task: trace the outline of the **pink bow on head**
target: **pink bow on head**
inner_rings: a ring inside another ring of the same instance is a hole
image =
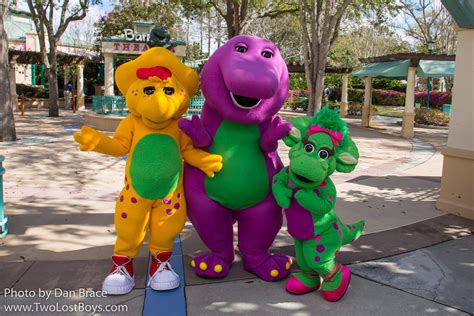
[[[339,141],[341,141],[343,137],[343,133],[341,132],[329,130],[325,128],[315,125],[311,125],[310,128],[307,133],[309,135],[308,136],[319,132],[323,132],[329,135],[331,138],[334,145],[337,146],[339,145]]]

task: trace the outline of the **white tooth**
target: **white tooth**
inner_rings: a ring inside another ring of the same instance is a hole
[[[236,101],[232,92],[230,92],[230,95],[233,102],[235,106],[238,106],[236,107],[248,110],[252,109],[258,106],[262,100],[260,99],[254,106],[250,107],[245,107],[241,105]]]

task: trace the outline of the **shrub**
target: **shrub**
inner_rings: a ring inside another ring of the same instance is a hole
[[[436,109],[423,107],[415,110],[415,122],[419,124],[439,126],[444,126],[448,125],[449,121],[449,117],[448,114],[442,112]]]
[[[452,97],[451,93],[445,92],[434,91],[430,91],[430,107],[441,109],[443,104],[451,104],[451,101]],[[425,107],[427,106],[427,92],[416,92],[415,95],[415,102],[420,104]]]
[[[405,93],[393,90],[373,90],[372,95],[372,103],[379,105],[400,106],[404,106],[405,102]]]
[[[22,84],[18,84],[17,83],[16,88],[17,93],[20,97],[23,92],[25,95],[25,97],[34,98],[48,98],[49,96],[49,89],[45,87],[39,86],[31,86]]]
[[[364,89],[348,89],[348,101],[361,102],[363,102],[364,97],[365,93]]]
[[[355,116],[361,116],[362,114],[362,108],[363,104],[361,103],[359,103],[349,102],[348,107],[348,115]]]
[[[358,102],[349,102],[348,107],[348,115],[353,116],[361,116],[362,114],[362,110],[363,104]],[[371,107],[371,115],[375,115],[378,113],[378,109],[377,106],[373,105]]]
[[[290,81],[289,86],[290,86],[290,90],[296,90],[307,89],[307,85],[304,73],[291,73],[289,76]]]
[[[326,74],[324,78],[324,85],[325,87],[329,87],[332,91],[333,90],[342,86],[342,79],[341,75],[336,74]]]
[[[405,92],[406,90],[406,84],[403,83],[399,80],[387,79],[381,78],[377,78],[373,81],[372,85],[374,89],[387,90],[393,90],[401,92]]]
[[[298,89],[300,90],[289,90],[288,98],[287,98],[286,102],[286,106],[292,109],[293,110],[298,110],[298,109],[306,111],[308,106],[308,91],[303,89]]]
[[[330,101],[324,102],[323,100],[323,107],[328,106],[329,108],[337,113],[339,113],[340,109],[340,105],[338,103]]]

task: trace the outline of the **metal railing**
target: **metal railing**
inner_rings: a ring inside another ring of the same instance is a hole
[[[194,115],[201,115],[203,105],[204,105],[205,98],[202,96],[193,96],[191,99],[190,103],[186,116],[190,117]]]
[[[124,116],[129,114],[125,101],[125,98],[122,96],[92,96],[92,108],[93,112],[97,114],[112,115],[119,115]]]
[[[4,156],[0,155],[0,238],[2,238],[6,236],[8,232],[7,226],[6,226],[8,219],[5,214],[4,202],[3,193],[3,175],[5,172],[5,168],[3,168],[3,162],[5,158]]]
[[[93,112],[97,114],[112,115],[119,115],[124,116],[129,114],[126,104],[124,96],[92,96],[92,108]],[[199,115],[201,114],[202,108],[205,100],[203,96],[195,96],[191,98],[189,107],[187,111],[186,116]]]

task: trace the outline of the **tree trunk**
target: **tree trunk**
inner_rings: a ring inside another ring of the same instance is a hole
[[[324,79],[325,69],[315,69],[316,74],[315,72],[314,76],[310,76],[306,78],[307,83],[308,87],[308,105],[307,112],[308,116],[312,116],[316,113],[321,109],[324,84]],[[314,67],[318,67],[320,65],[314,65]]]
[[[58,84],[57,69],[56,46],[50,47],[50,51],[49,55],[50,67],[48,70],[49,95],[49,117],[59,117],[59,105]]]
[[[446,87],[444,88],[446,88],[446,92],[451,93],[452,91],[453,82],[453,78],[449,77],[444,77]]]
[[[324,64],[324,68],[316,70],[317,74],[314,82],[312,90],[314,91],[313,99],[313,103],[309,103],[308,106],[308,115],[312,116],[316,113],[321,109],[323,96],[324,84],[325,65]]]
[[[222,18],[218,13],[217,16],[217,47],[218,49],[221,45],[221,30]]]
[[[211,42],[211,14],[209,9],[207,12],[207,51],[210,56]]]
[[[200,49],[202,55],[203,52],[203,16],[200,16]]]
[[[230,21],[226,18],[227,31],[228,35],[228,39],[230,39],[237,35],[235,30],[234,28],[233,21],[231,18]]]
[[[4,28],[4,16],[7,10],[8,0],[2,0],[0,3],[0,85],[2,92],[0,95],[0,112],[2,120],[1,121],[1,130],[0,141],[16,141],[16,133],[12,106],[10,82],[10,68],[8,56],[8,41],[6,32]]]

